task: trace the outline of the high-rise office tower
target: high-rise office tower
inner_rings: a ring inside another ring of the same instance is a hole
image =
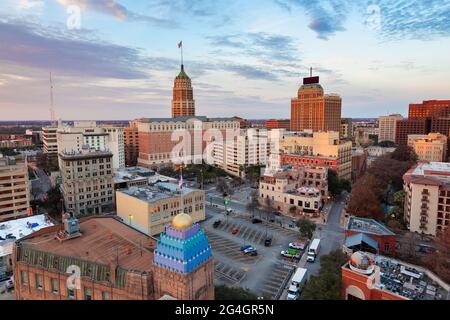
[[[193,97],[193,90],[191,80],[184,70],[184,64],[181,65],[181,70],[177,77],[175,78],[173,90],[172,109],[172,117],[195,116],[195,101]]]
[[[319,77],[311,77],[303,78],[303,84],[298,91],[298,97],[291,100],[291,131],[301,131],[307,129],[309,129],[315,132],[322,131],[333,131],[340,132],[341,126],[341,109],[342,101],[340,96],[335,94],[324,94],[324,90],[319,81]]]

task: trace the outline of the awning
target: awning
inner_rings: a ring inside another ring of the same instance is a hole
[[[359,233],[349,237],[345,240],[344,246],[348,248],[363,244],[364,243],[377,250],[378,250],[378,244],[376,241],[365,234],[361,233]]]

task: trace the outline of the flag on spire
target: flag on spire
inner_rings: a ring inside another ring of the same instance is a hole
[[[183,47],[183,43],[181,40],[178,45],[178,48],[182,48]]]

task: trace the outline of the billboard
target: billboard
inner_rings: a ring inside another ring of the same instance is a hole
[[[303,79],[303,83],[304,85],[311,84],[315,84],[319,83],[319,77],[317,76],[313,77],[308,77]]]

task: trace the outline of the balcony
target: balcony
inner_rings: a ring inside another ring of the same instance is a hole
[[[429,207],[425,204],[424,203],[421,207],[422,210],[429,210]]]
[[[423,216],[427,216],[428,218],[428,212],[426,211],[421,211],[421,214],[419,215]]]
[[[430,202],[428,198],[424,197],[420,200],[423,202],[429,203]]]

